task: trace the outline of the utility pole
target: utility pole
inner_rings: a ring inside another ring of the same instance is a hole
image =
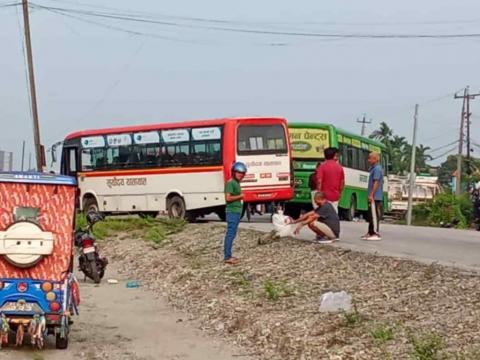
[[[416,175],[415,171],[416,163],[416,141],[418,125],[418,112],[419,106],[417,103],[415,106],[413,135],[412,146],[411,159],[409,181],[409,193],[408,200],[407,221],[407,225],[410,226],[412,221],[413,197],[414,188]]]
[[[455,191],[456,195],[461,195],[462,166],[463,147],[464,135],[464,130],[465,110],[467,89],[465,88],[463,96],[459,96],[455,94],[455,99],[462,98],[463,102],[461,114],[460,128],[459,139],[459,145],[457,159],[456,182],[456,187]]]
[[[364,113],[362,121],[357,118],[357,123],[361,123],[362,124],[361,135],[364,136],[365,136],[366,129],[366,125],[372,123],[372,121],[370,120],[367,121],[366,118],[366,113],[365,115]]]
[[[23,14],[24,22],[25,38],[27,54],[27,58],[29,78],[30,91],[32,111],[34,138],[35,151],[36,157],[37,171],[41,172],[43,167],[42,160],[43,159],[41,147],[38,113],[35,82],[33,63],[33,56],[31,40],[29,17],[29,9],[28,0],[22,0]]]
[[[22,151],[21,168],[22,173],[24,171],[24,167],[25,153],[25,147],[26,143],[25,140],[23,140]]]
[[[466,145],[467,149],[466,158],[467,162],[466,163],[467,168],[466,169],[467,174],[471,175],[471,164],[470,160],[471,156],[471,138],[470,133],[471,123],[470,118],[471,114],[470,109],[470,100],[474,100],[478,96],[480,96],[480,93],[472,94],[469,93],[469,86],[467,86],[464,91],[464,96],[459,96],[455,94],[455,99],[463,99],[462,111],[461,118],[460,137],[459,146],[459,153],[457,161],[457,175],[456,194],[460,196],[461,190],[461,174],[463,150],[464,130],[466,125]]]

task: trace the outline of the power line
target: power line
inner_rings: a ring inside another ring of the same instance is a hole
[[[108,19],[151,24],[173,27],[201,29],[207,30],[239,33],[261,35],[275,35],[301,37],[336,38],[351,39],[443,39],[466,38],[476,38],[480,37],[480,33],[446,34],[373,34],[337,33],[300,32],[269,30],[264,30],[252,28],[243,28],[224,26],[198,25],[188,24],[184,24],[174,21],[156,20],[138,16],[134,14],[122,14],[67,8],[47,6],[31,3],[32,6],[38,9],[53,10],[60,12]]]
[[[22,4],[18,2],[14,2],[16,3],[10,3],[0,4],[0,8],[5,8],[16,7]]]
[[[456,146],[452,148],[451,148],[445,152],[435,157],[432,157],[430,161],[433,161],[443,157],[450,154],[458,149],[457,148]]]
[[[52,1],[71,4],[84,7],[105,10],[111,10],[121,12],[129,11],[130,13],[141,14],[148,16],[154,15],[179,20],[201,22],[222,23],[233,24],[266,25],[310,25],[343,26],[378,26],[431,25],[458,24],[479,23],[480,19],[448,20],[418,21],[413,21],[401,22],[397,21],[381,22],[344,22],[322,21],[302,21],[298,22],[294,21],[257,21],[224,19],[186,16],[182,16],[167,14],[155,14],[129,10],[104,6],[100,6],[96,4],[70,0],[46,0],[48,1]]]
[[[175,42],[187,43],[194,44],[208,44],[200,41],[189,40],[172,37],[168,36],[160,35],[156,33],[152,33],[128,29],[112,25],[98,22],[90,19],[85,19],[78,16],[73,15],[66,12],[43,8],[45,10],[55,14],[74,19],[81,22],[90,24],[111,30],[122,32],[132,35],[137,36],[141,36],[163,40]]]
[[[439,150],[441,150],[449,146],[456,145],[459,141],[460,140],[456,140],[452,142],[451,143],[440,146],[436,148],[432,149],[428,151],[429,154],[433,153]]]

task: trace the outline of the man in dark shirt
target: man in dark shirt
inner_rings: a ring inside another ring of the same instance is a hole
[[[299,233],[302,227],[306,225],[316,234],[316,238],[319,243],[332,243],[333,241],[338,239],[340,232],[340,223],[338,215],[335,209],[330,202],[326,199],[324,192],[317,192],[314,198],[315,202],[318,207],[314,210],[303,215],[293,223],[299,223],[295,231],[295,235]]]

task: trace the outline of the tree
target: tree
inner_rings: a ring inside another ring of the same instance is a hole
[[[440,166],[438,171],[439,181],[440,184],[445,187],[450,187],[451,181],[457,168],[457,155],[450,155]],[[477,181],[479,173],[477,172],[468,177],[467,172],[467,167],[464,165],[462,168],[462,183],[473,181]],[[474,158],[470,158],[470,162],[473,168],[480,169],[480,159]],[[463,165],[468,161],[464,155],[463,158]]]
[[[393,131],[388,125],[385,121],[380,123],[380,128],[372,132],[370,136],[370,138],[374,139],[381,142],[386,145],[390,142],[391,138],[393,135]]]
[[[384,122],[380,122],[380,128],[372,132],[370,138],[374,139],[382,143],[386,146],[386,153],[389,157],[392,168],[392,173],[397,174],[404,175],[408,173],[410,168],[411,154],[412,147],[408,142],[405,137],[396,135],[394,135],[393,130]],[[433,159],[428,153],[430,147],[420,144],[417,148],[415,170],[421,172],[428,171],[428,167],[427,162]]]
[[[428,154],[428,152],[431,148],[429,146],[425,146],[421,144],[417,147],[416,152],[416,162],[415,166],[418,172],[423,172],[428,171],[428,167],[427,162],[433,160],[432,156]]]

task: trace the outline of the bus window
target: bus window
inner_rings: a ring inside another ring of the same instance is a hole
[[[98,169],[105,169],[107,165],[107,158],[105,155],[105,148],[89,148],[87,149],[82,149],[81,160],[81,167],[82,171],[90,171]]]
[[[243,125],[238,127],[237,144],[237,150],[239,155],[252,154],[268,154],[287,153],[288,151],[286,143],[285,129],[280,125],[261,126]]]

